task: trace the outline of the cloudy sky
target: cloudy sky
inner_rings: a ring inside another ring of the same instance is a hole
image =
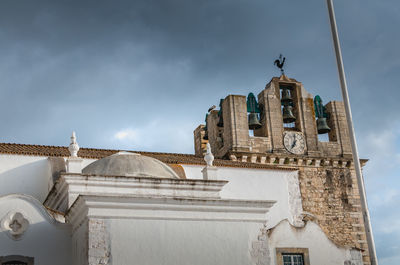
[[[68,145],[71,131],[76,130],[80,146],[88,147],[187,153],[193,153],[193,129],[201,123],[208,108],[229,94],[259,93],[270,79],[280,74],[272,63],[281,52],[286,56],[286,74],[302,82],[310,93],[319,95],[327,102],[341,98],[325,0],[296,1],[292,0],[155,0],[115,1],[97,0],[75,1],[56,1],[0,0],[0,104],[1,142],[53,145]],[[400,63],[400,2],[396,0],[335,0],[335,7],[359,148],[361,157],[371,159],[364,171],[378,255],[381,264],[400,264],[400,176],[400,130],[399,105]]]

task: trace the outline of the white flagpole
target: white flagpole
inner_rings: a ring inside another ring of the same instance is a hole
[[[328,9],[331,28],[332,36],[335,50],[342,95],[344,103],[345,110],[349,132],[355,169],[357,178],[363,216],[368,246],[370,259],[372,265],[378,265],[375,247],[369,213],[366,198],[366,194],[365,189],[358,152],[355,136],[349,99],[346,80],[343,64],[341,51],[336,22],[333,6],[332,0],[327,0]]]

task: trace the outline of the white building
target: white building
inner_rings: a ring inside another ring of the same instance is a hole
[[[334,154],[335,140],[326,143],[317,142],[316,148],[308,137],[318,136],[314,115],[311,128],[307,115],[312,114],[304,107],[310,97],[299,82],[283,77],[273,79],[258,97],[258,103],[263,104],[260,98],[274,90],[274,84],[292,84],[294,100],[299,100],[294,114],[301,123],[290,129],[268,125],[274,113],[282,116],[280,104],[278,111],[264,107],[260,122],[263,127],[254,130],[254,135],[265,133],[260,136],[247,136],[240,146],[229,143],[233,136],[240,136],[241,118],[247,123],[247,110],[243,116],[241,96],[228,96],[222,104],[237,100],[233,108],[221,104],[223,111],[210,113],[207,123],[208,141],[204,139],[204,125],[195,130],[196,155],[136,152],[79,148],[74,134],[69,147],[61,147],[0,143],[0,264],[79,265],[89,264],[138,265],[205,265],[251,265],[302,265],[369,264],[368,252],[364,240],[365,234],[357,203],[357,189],[350,159],[345,152]],[[337,136],[336,142],[344,143],[343,130],[332,109],[328,124]],[[298,148],[296,142],[285,143],[285,135],[294,130],[306,146]],[[213,125],[212,116],[223,116],[222,131]],[[272,144],[277,127],[281,132],[280,149]],[[218,159],[214,159],[208,148],[204,159],[203,152],[207,142]],[[280,100],[280,93],[276,96],[266,96],[271,107],[274,100]],[[268,150],[258,150],[264,145]],[[307,130],[316,131],[312,135]]]

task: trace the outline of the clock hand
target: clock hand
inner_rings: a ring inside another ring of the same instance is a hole
[[[295,137],[292,143],[291,148],[294,148],[295,147],[297,142],[296,138]]]

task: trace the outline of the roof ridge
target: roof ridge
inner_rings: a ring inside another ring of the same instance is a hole
[[[69,157],[70,155],[67,146],[61,146],[39,145],[28,144],[6,143],[0,143],[0,154],[28,155],[35,156],[62,157]],[[169,164],[183,164],[204,165],[206,164],[203,157],[192,154],[169,153],[163,152],[131,151],[134,152],[152,157],[158,159],[163,162]],[[279,167],[272,165],[251,163],[247,162],[233,161],[225,159],[215,159],[213,163],[217,166],[222,166],[246,168],[256,168],[282,170],[294,170],[292,167],[280,166]],[[100,159],[121,151],[122,150],[91,148],[80,148],[78,153],[79,157],[89,159]]]
[[[0,145],[13,145],[24,146],[28,146],[45,147],[49,147],[64,148],[62,147],[69,148],[65,146],[61,146],[47,145],[31,144],[14,143],[12,143],[0,142]]]
[[[194,154],[176,153],[163,152],[145,151],[128,150],[124,149],[114,149],[96,148],[84,147],[80,147],[80,150],[91,151],[97,151],[112,152],[127,151],[131,152],[147,154],[163,155],[167,155],[188,156],[192,156],[196,157]],[[33,144],[13,143],[4,143],[0,142],[0,146],[2,145],[15,146],[36,147],[51,148],[64,149],[68,150],[68,146],[45,145]],[[1,154],[1,149],[0,152]]]

